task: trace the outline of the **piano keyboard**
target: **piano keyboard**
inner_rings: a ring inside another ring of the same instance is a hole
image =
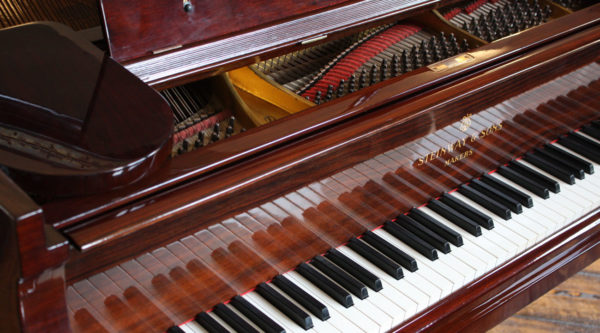
[[[576,141],[582,154],[556,143],[481,177],[406,214],[337,248],[333,249],[249,292],[233,299],[230,303],[218,305],[221,310],[200,313],[196,319],[169,329],[169,332],[211,332],[240,331],[239,321],[258,331],[275,332],[385,332],[446,296],[478,278],[600,205],[600,176],[592,171],[599,167],[600,151],[600,136],[592,137],[584,133],[577,133],[560,140]],[[228,309],[232,317],[224,316],[223,309]],[[595,131],[600,130],[600,123],[591,126]],[[258,312],[258,317],[244,314]],[[520,177],[528,181],[521,184]],[[323,311],[328,314],[323,321]],[[570,176],[565,182],[564,174]],[[271,293],[263,292],[267,287]]]
[[[233,318],[225,316],[222,311],[203,312],[194,320],[170,328],[169,332],[201,332],[248,331],[235,323],[244,322],[257,331],[276,332],[384,332],[504,263],[600,205],[600,178],[594,171],[600,162],[600,121],[584,127],[583,132],[572,133],[482,176],[393,220],[301,265],[295,270],[283,274],[226,304],[219,304],[237,315]],[[592,83],[600,72],[599,64],[593,64],[511,99],[496,107],[526,103],[536,90],[553,88],[561,90],[552,96],[568,95],[570,87]],[[252,316],[247,313],[259,313],[264,319]],[[319,192],[318,186],[312,186],[313,191]]]
[[[444,132],[450,143],[466,135],[458,129],[459,123],[441,129],[410,144],[393,149],[330,177],[315,182],[288,194],[73,284],[67,288],[69,310],[75,327],[79,318],[95,319],[97,326],[109,331],[129,330],[142,332],[180,322],[168,332],[307,332],[385,332],[491,271],[600,205],[600,178],[594,171],[600,162],[600,123],[596,121],[493,170],[434,199],[415,189],[428,203],[404,214],[394,207],[394,201],[418,200],[403,197],[402,187],[414,189],[421,185],[435,186],[435,181],[426,182],[426,174],[415,169],[415,179],[402,179],[396,172],[430,143],[441,141],[435,134]],[[473,115],[471,125],[475,131],[502,120],[506,137],[526,133],[529,126],[548,126],[549,131],[564,129],[554,119],[570,120],[548,116],[551,109],[567,105],[581,112],[573,116],[590,119],[598,110],[600,64],[592,63]],[[142,307],[153,316],[141,321],[127,304]],[[131,315],[130,323],[110,322],[117,312]],[[194,284],[199,276],[211,283],[213,294]],[[539,118],[532,118],[524,111],[542,105],[549,110],[539,112]],[[255,270],[275,276],[271,281],[261,281]],[[487,147],[489,154],[505,154],[499,148]],[[292,262],[304,262],[292,271],[286,271]],[[539,95],[540,91],[551,92],[554,98]],[[216,294],[230,294],[225,303]],[[190,314],[206,309],[190,320]],[[247,292],[249,285],[257,287]],[[509,140],[499,135],[498,140]]]

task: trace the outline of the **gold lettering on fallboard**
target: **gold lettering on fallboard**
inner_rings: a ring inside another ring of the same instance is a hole
[[[447,167],[459,161],[474,155],[475,151],[471,148],[465,150],[464,148],[468,145],[476,142],[502,130],[503,125],[501,123],[493,124],[486,128],[477,132],[473,133],[439,148],[437,150],[428,152],[415,160],[412,166],[422,166],[437,160]],[[471,124],[470,118],[472,114],[468,114],[461,119],[461,126],[466,125],[465,132]],[[468,126],[465,122],[465,119],[468,119]]]

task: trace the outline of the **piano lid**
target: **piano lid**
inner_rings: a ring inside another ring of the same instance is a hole
[[[52,23],[24,25],[0,31],[0,127],[0,164],[8,169],[13,180],[29,192],[44,196],[65,196],[103,191],[129,184],[155,169],[168,155],[171,143],[172,115],[166,102],[154,91],[99,50],[64,25]]]
[[[127,68],[145,81],[149,82],[190,75],[211,70],[216,72],[222,70],[221,66],[234,62],[261,56],[266,53],[315,41],[358,25],[368,23],[415,9],[432,8],[440,0],[372,0],[368,1],[340,0],[298,1],[289,0],[273,2],[264,0],[246,1],[236,0],[224,1],[185,0],[179,1],[154,1],[134,0],[130,1],[102,0],[101,5],[111,56],[121,63],[137,63]]]

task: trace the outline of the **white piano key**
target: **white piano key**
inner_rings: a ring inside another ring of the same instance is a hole
[[[391,277],[386,273],[351,249],[345,246],[343,246],[338,248],[338,250],[377,276],[383,281],[387,282],[390,286],[394,288],[417,305],[415,312],[423,309],[431,304],[430,296],[425,292],[421,290],[421,287],[407,281],[403,278],[397,280]],[[413,312],[407,309],[407,313]]]
[[[442,295],[446,295],[460,288],[464,283],[464,275],[458,273],[445,263],[439,259],[432,261],[419,253],[406,244],[403,243],[385,230],[381,228],[374,231],[374,233],[383,238],[392,244],[405,252],[417,261],[418,269],[415,273],[418,273],[419,277],[427,280],[442,290]],[[438,256],[443,254],[438,252]]]
[[[285,297],[291,302],[300,308],[304,311],[311,316],[314,326],[314,330],[318,332],[333,332],[338,331],[330,322],[330,320],[323,321],[313,315],[306,309],[296,302],[295,300],[280,289],[273,283],[271,283],[268,285]],[[298,326],[288,319],[289,321],[297,327]],[[279,312],[279,314],[285,317],[286,316]]]
[[[242,297],[261,311],[286,330],[286,332],[292,333],[311,332],[309,331],[316,332],[314,328],[307,331],[294,322],[270,303],[259,295],[257,292],[253,291],[242,295]],[[313,325],[315,320],[313,319]]]
[[[498,244],[493,240],[483,234],[482,236],[476,237],[465,231],[431,210],[423,206],[422,210],[429,215],[448,227],[461,234],[464,243],[463,248],[484,261],[494,260],[490,257],[494,257],[497,259],[497,263],[502,262],[507,259],[510,255],[511,250],[504,249],[506,247],[510,249],[509,244]]]
[[[207,312],[207,314],[220,324],[222,326],[230,332],[235,332],[235,330],[220,317],[213,312],[211,311],[212,312]],[[197,325],[200,326],[202,325]]]
[[[344,332],[349,331],[354,331],[352,326],[356,327],[365,332],[376,332],[380,330],[380,326],[362,313],[352,306],[348,308],[342,306],[298,273],[294,271],[291,271],[283,275],[299,286],[318,300],[328,307],[331,316],[331,320],[336,316],[336,322],[346,321],[353,324],[343,330]]]
[[[568,220],[571,213],[566,212],[562,210],[560,205],[554,205],[553,203],[556,199],[552,197],[548,199],[543,199],[537,196],[525,188],[521,186],[506,178],[498,173],[492,173],[491,176],[515,188],[528,195],[532,198],[533,204],[533,209],[530,209],[550,220],[554,221],[560,226],[564,225],[564,223]]]
[[[592,202],[584,198],[576,186],[572,186],[558,179],[541,169],[531,164],[521,160],[520,162],[528,167],[553,180],[559,183],[561,191],[554,195],[560,196],[564,200],[568,201],[569,206],[575,209],[577,214],[580,215],[584,212],[592,208]]]
[[[189,333],[208,333],[208,331],[204,329],[204,328],[194,321],[193,320],[191,321],[186,323],[179,326],[184,332]]]
[[[491,235],[499,234],[505,240],[515,244],[517,250],[513,253],[515,254],[529,246],[533,245],[538,236],[537,234],[533,233],[528,229],[524,228],[519,224],[523,220],[516,221],[514,217],[518,214],[511,214],[512,218],[508,222],[498,217],[490,211],[458,192],[452,192],[450,195],[492,218],[494,225],[494,229],[487,231],[482,228],[482,232]]]

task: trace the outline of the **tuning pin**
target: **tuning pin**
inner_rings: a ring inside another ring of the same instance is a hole
[[[387,77],[387,73],[389,69],[389,67],[386,59],[383,59],[381,62],[381,68],[380,77],[380,81],[385,81]]]
[[[359,82],[359,89],[362,89],[366,87],[367,85],[367,73],[365,68],[363,66],[363,68],[360,75]]]
[[[418,54],[419,56],[419,61],[421,65],[421,66],[425,66],[429,64],[430,63],[429,58],[429,53],[428,48],[426,44],[425,40],[422,40],[420,46]]]
[[[477,27],[478,27],[476,19],[473,17],[472,17],[469,24],[469,31],[472,33],[476,33]]]
[[[321,92],[319,89],[316,93],[314,103],[318,105],[321,104]]]
[[[345,80],[343,79],[341,79],[337,88],[336,95],[337,98],[342,97],[344,95],[345,85]]]
[[[328,88],[325,97],[325,102],[330,101],[333,97],[333,92],[334,88],[333,85],[328,85]]]
[[[235,116],[231,116],[228,121],[228,127],[234,127],[235,123]]]
[[[352,93],[352,92],[356,91],[356,76],[354,73],[350,76],[348,88],[348,93]]]
[[[552,14],[552,10],[549,4],[544,7],[544,11],[542,13],[543,21],[546,22],[551,15]]]
[[[452,55],[455,55],[459,53],[460,51],[458,43],[454,34],[452,33],[451,32],[449,39],[450,48],[452,52]]]
[[[438,49],[435,45],[435,36],[433,36],[430,41],[430,48],[431,62],[436,62],[440,60],[441,59]],[[434,46],[431,46],[432,45]]]
[[[411,70],[414,70],[420,67],[419,61],[418,60],[418,56],[416,46],[413,45],[411,49],[410,55],[411,61]]]
[[[495,17],[494,17],[489,24],[489,27],[490,33],[492,36],[492,38],[497,39],[494,37],[497,37],[499,33],[499,29],[500,30],[496,21]]]
[[[185,138],[182,142],[181,147],[184,152],[187,152],[189,148],[189,143]]]
[[[233,134],[234,130],[233,126],[227,126],[225,133],[225,138],[227,138],[231,136]]]
[[[370,70],[369,81],[369,85],[372,85],[377,82],[377,75],[378,69],[376,65],[372,65]]]
[[[448,58],[450,55],[450,50],[448,46],[448,41],[444,32],[442,31],[440,34],[439,43],[440,41],[441,49],[441,54],[443,58]]]
[[[393,77],[397,76],[399,73],[399,58],[397,54],[395,53],[394,53],[391,59],[390,76]]]
[[[197,148],[203,146],[204,146],[204,133],[203,131],[199,131],[196,139],[193,145]]]
[[[410,64],[407,57],[407,53],[406,50],[403,50],[401,55],[400,58],[400,68],[399,73],[405,73],[409,71],[410,70],[409,68]]]
[[[432,52],[437,49],[437,39],[435,35],[431,36],[428,43],[429,51]]]
[[[465,52],[467,52],[470,48],[469,44],[467,40],[468,39],[463,39],[462,46],[462,50],[460,51]]]
[[[218,132],[212,132],[211,137],[211,141],[209,141],[213,143],[219,141],[220,137]]]
[[[472,32],[468,25],[466,21],[463,21],[463,23],[461,27],[464,30],[470,33],[472,33]]]

